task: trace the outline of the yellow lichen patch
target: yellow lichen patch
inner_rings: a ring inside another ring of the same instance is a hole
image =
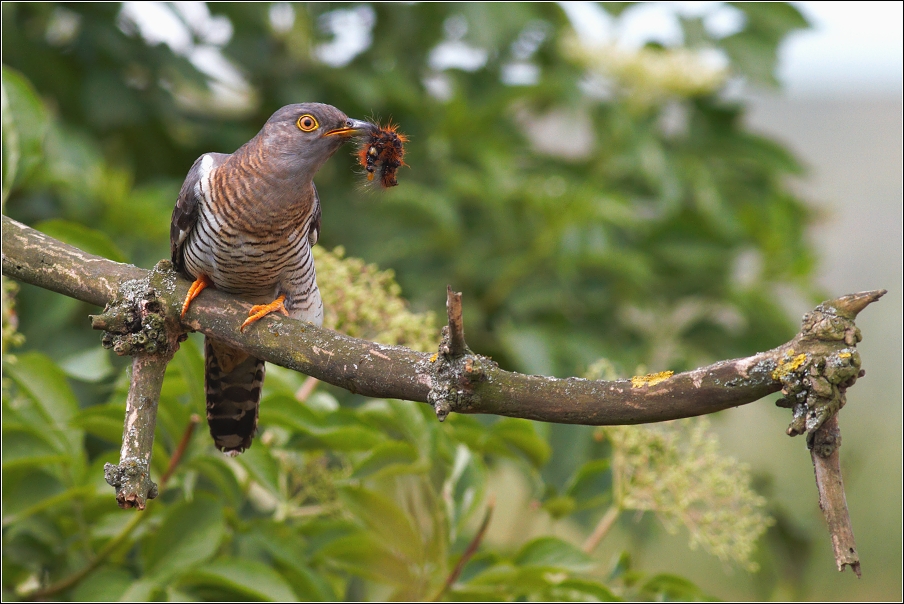
[[[434,353],[429,359],[430,362],[432,363],[436,361],[438,357],[438,353]]]
[[[807,359],[807,355],[803,353],[793,357],[789,357],[795,351],[791,350],[788,357],[784,357],[787,359],[778,366],[772,373],[772,380],[779,380],[790,373],[795,371],[800,368]]]
[[[851,353],[847,352],[842,352],[837,355],[840,358],[849,358],[852,356]]]
[[[659,373],[648,374],[644,376],[635,376],[631,378],[632,386],[634,388],[639,388],[645,386],[651,386],[657,384],[670,378],[675,373],[672,371],[657,372]]]

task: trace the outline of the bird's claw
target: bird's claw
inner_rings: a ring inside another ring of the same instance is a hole
[[[270,314],[275,312],[279,312],[288,317],[289,314],[284,305],[285,295],[281,295],[275,300],[269,304],[259,305],[254,305],[249,311],[249,316],[240,327],[240,331],[244,332],[245,328],[253,323]]]

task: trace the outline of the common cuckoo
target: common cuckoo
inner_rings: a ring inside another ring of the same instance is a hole
[[[195,160],[183,184],[173,212],[171,226],[171,250],[174,267],[194,282],[182,308],[183,316],[190,303],[207,285],[240,297],[254,304],[241,330],[273,311],[321,326],[323,318],[323,305],[317,285],[311,248],[318,240],[321,218],[320,202],[312,178],[346,140],[371,126],[366,122],[351,119],[333,106],[316,103],[286,105],[274,113],[256,136],[232,154],[208,153]],[[265,366],[263,361],[207,336],[205,340],[205,385],[208,426],[217,448],[234,456],[249,447],[256,427]]]

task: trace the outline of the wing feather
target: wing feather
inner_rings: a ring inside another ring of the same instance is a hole
[[[198,158],[191,167],[182,186],[174,208],[171,220],[171,258],[175,269],[190,278],[195,276],[185,273],[184,260],[184,244],[197,222],[201,204],[210,202],[210,200],[205,200],[201,185],[202,181],[208,179],[211,171],[223,163],[229,156],[228,154],[208,153]]]
[[[322,215],[320,202],[316,187],[312,182],[313,198],[313,217],[310,224],[308,235],[308,239],[311,246],[315,245],[319,239],[319,235],[321,227],[321,219]]]

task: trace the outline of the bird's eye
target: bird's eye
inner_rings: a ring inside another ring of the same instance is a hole
[[[309,114],[304,114],[298,118],[296,123],[299,129],[305,132],[311,132],[315,130],[319,127],[319,124],[315,117]]]

